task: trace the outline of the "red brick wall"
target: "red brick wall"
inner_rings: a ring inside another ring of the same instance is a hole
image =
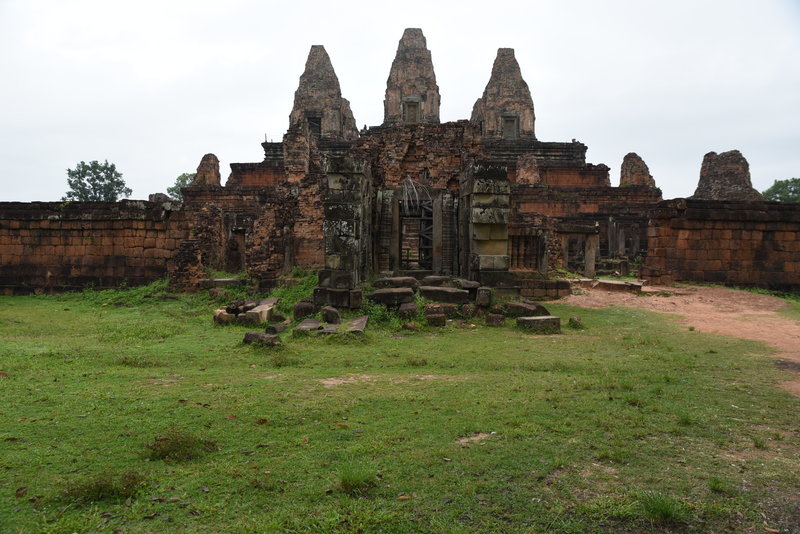
[[[100,288],[114,287],[124,282],[134,285],[147,283],[166,275],[174,252],[189,233],[184,214],[180,209],[180,204],[170,203],[161,204],[142,201],[123,201],[118,203],[68,203],[46,202],[22,203],[12,202],[0,203],[0,292],[5,294],[24,293],[34,290],[55,291],[80,288],[89,285]]]
[[[512,188],[512,206],[515,214],[539,214],[549,217],[573,218],[599,214],[628,215],[645,217],[648,210],[662,199],[660,190],[644,187],[594,187],[590,188],[574,187],[555,187],[520,185]]]
[[[709,201],[677,199],[663,202],[652,213],[648,229],[649,251],[641,274],[653,283],[668,283],[674,281],[687,281],[761,287],[800,291],[800,203]]]

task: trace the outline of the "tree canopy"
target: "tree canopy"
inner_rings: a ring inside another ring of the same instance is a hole
[[[177,177],[174,185],[167,188],[167,193],[171,198],[175,200],[182,201],[183,199],[180,188],[190,186],[196,174],[197,173],[183,173]]]
[[[67,169],[68,182],[69,190],[61,200],[80,201],[91,201],[114,202],[118,201],[120,197],[127,198],[132,194],[132,190],[126,186],[121,173],[116,170],[116,165],[105,160],[103,164],[95,160],[88,163],[81,161],[76,165],[75,169]]]
[[[768,200],[786,202],[800,202],[800,178],[790,178],[792,179],[779,180],[775,180],[772,186],[767,189],[763,192],[764,197]]]

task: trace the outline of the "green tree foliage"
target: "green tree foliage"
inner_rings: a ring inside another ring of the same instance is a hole
[[[790,178],[792,179],[779,180],[775,180],[772,186],[767,189],[763,192],[764,197],[768,200],[786,202],[800,202],[800,178]]]
[[[106,160],[103,164],[95,160],[88,163],[81,161],[77,164],[75,169],[67,169],[69,191],[61,200],[80,201],[92,201],[115,202],[121,197],[126,198],[132,194],[132,190],[126,186],[121,173],[116,170],[115,164],[111,164]]]
[[[197,173],[184,173],[178,176],[174,185],[167,188],[167,193],[173,200],[183,201],[181,190],[182,187],[190,186],[196,174]]]

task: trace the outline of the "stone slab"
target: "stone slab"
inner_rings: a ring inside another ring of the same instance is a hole
[[[545,316],[517,317],[517,325],[519,327],[537,334],[557,334],[561,333],[560,318],[556,316],[545,315]]]
[[[403,303],[415,301],[415,295],[413,289],[406,287],[401,288],[385,288],[374,291],[369,297],[370,301],[390,307],[395,307]]]
[[[308,333],[316,331],[322,328],[321,322],[317,319],[313,318],[306,318],[297,325],[293,330],[293,332],[304,333]]]
[[[451,281],[450,277],[446,276],[436,275],[430,275],[424,277],[421,282],[421,285],[426,286],[441,286],[450,285]]]
[[[539,304],[527,302],[509,302],[506,306],[506,315],[510,317],[516,317],[545,316],[551,316],[548,310]]]
[[[412,277],[406,276],[400,277],[388,277],[375,280],[372,284],[374,288],[392,288],[409,287],[416,291],[419,286],[419,281]]]
[[[364,333],[366,329],[369,319],[368,315],[354,317],[348,324],[345,331],[350,334],[360,335]]]
[[[470,302],[470,296],[469,291],[454,288],[430,286],[420,286],[419,291],[421,296],[432,301],[456,304],[464,304]]]

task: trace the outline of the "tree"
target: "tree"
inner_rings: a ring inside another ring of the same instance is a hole
[[[800,178],[790,178],[792,179],[779,180],[775,180],[772,186],[763,192],[764,197],[768,200],[786,202],[800,202]]]
[[[173,199],[179,201],[183,200],[181,189],[180,188],[190,186],[196,174],[197,173],[184,173],[178,176],[174,185],[167,188],[167,194]]]
[[[116,169],[115,164],[109,164],[107,160],[102,164],[95,160],[88,163],[81,161],[77,164],[75,170],[67,169],[69,191],[61,200],[116,202],[120,197],[127,198],[132,194],[132,190],[126,186],[121,174]]]

